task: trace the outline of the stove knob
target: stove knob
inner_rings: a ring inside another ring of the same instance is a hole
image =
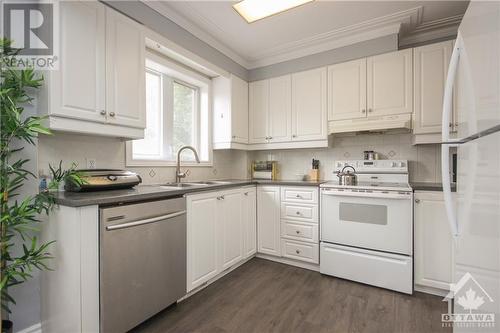
[[[399,163],[399,167],[402,167],[400,168],[405,167],[405,163],[404,162],[401,162]]]
[[[391,162],[391,167],[396,167],[396,162]]]

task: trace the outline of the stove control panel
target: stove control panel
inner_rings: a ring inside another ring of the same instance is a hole
[[[346,166],[351,166],[355,169],[357,173],[408,173],[408,160],[339,160],[334,162],[334,166],[335,172],[342,170]]]

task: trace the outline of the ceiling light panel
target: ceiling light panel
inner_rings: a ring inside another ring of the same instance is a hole
[[[248,23],[251,23],[264,18],[293,8],[304,4],[315,0],[244,0],[232,6]]]

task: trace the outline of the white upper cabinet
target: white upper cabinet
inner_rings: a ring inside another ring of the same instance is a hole
[[[327,140],[327,71],[325,67],[292,74],[292,141],[323,140]]]
[[[268,138],[269,142],[286,142],[291,140],[291,76],[289,75],[273,78],[269,80],[269,133]]]
[[[371,117],[412,113],[413,107],[412,52],[412,48],[399,51],[375,56],[367,58],[367,93],[368,117]]]
[[[144,60],[145,46],[143,27],[132,20],[98,2],[80,1],[62,1],[60,5],[59,25],[60,43],[60,57],[59,70],[47,72],[46,81],[39,94],[39,111],[48,115],[47,124],[53,130],[129,138],[143,138],[146,123],[145,110],[145,64]]]
[[[328,67],[328,120],[340,120],[362,118],[366,117],[366,58],[334,65]]]
[[[413,134],[441,133],[444,88],[447,75],[449,62],[453,46],[453,41],[447,41],[439,43],[422,46],[414,49],[414,109],[415,113],[413,129]]]
[[[240,144],[244,145],[248,144],[249,132],[248,121],[249,123],[248,112],[249,103],[248,96],[248,83],[235,75],[231,75],[230,78],[222,77],[213,78],[213,103],[214,125],[214,148],[225,149],[237,147],[233,144]]]
[[[97,122],[106,122],[106,116],[100,112],[105,112],[105,6],[98,2],[86,2],[66,1],[60,3],[60,27],[59,31],[60,37],[60,70],[51,72],[49,77],[51,86],[50,93],[51,106],[47,111],[52,115],[80,119]]]
[[[269,80],[262,80],[249,83],[249,135],[250,133],[249,142],[252,143],[266,143],[268,139],[269,115]]]
[[[106,100],[108,120],[111,124],[140,128],[146,128],[145,95],[145,40],[143,27],[134,21],[111,9],[106,9],[106,16]]]

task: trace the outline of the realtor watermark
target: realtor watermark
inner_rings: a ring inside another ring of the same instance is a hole
[[[59,39],[57,38],[59,29],[58,22],[58,1],[12,1],[7,0],[2,1],[1,12],[2,21],[1,30],[1,35],[12,42],[11,47],[19,50],[14,56],[3,59],[3,66],[15,69],[22,69],[31,68],[39,70],[54,70],[58,69],[59,61]]]
[[[467,272],[462,277],[456,284],[452,284],[449,292],[443,300],[448,302],[448,313],[442,315],[442,327],[468,328],[486,328],[490,329],[495,327],[495,313],[484,310],[486,308],[490,308],[494,301],[488,293],[477,281],[471,274]]]

